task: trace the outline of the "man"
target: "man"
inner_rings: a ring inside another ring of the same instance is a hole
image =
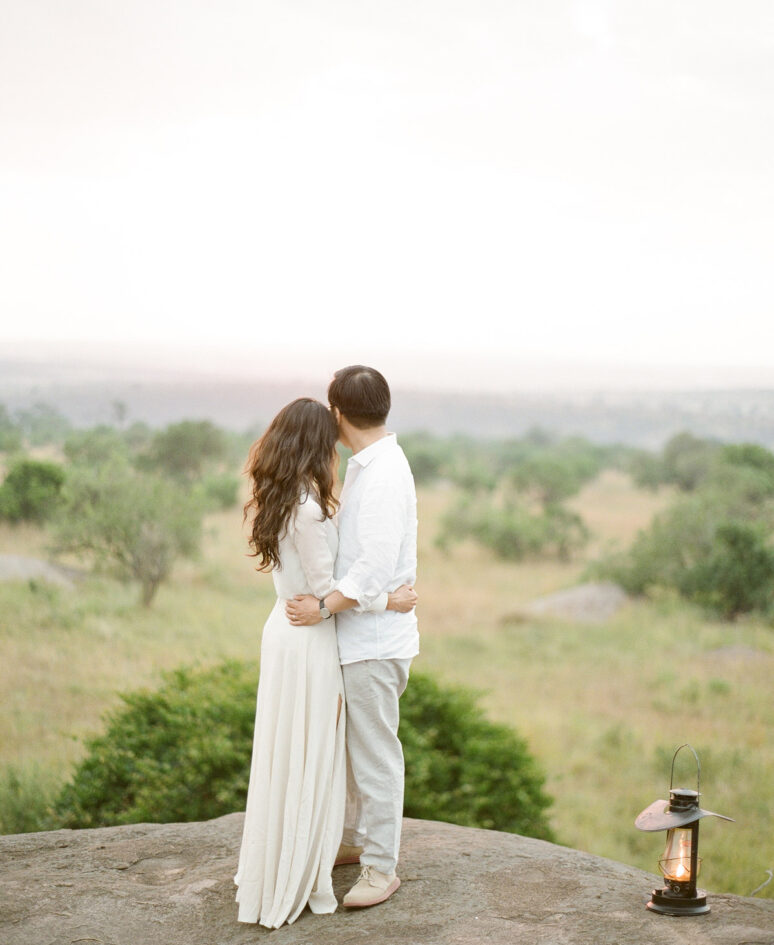
[[[345,907],[367,907],[388,899],[401,883],[396,874],[402,822],[404,783],[403,752],[398,738],[399,700],[407,684],[411,660],[420,651],[413,588],[416,576],[416,495],[410,468],[394,434],[387,433],[386,422],[391,404],[390,391],[385,378],[373,368],[357,365],[337,370],[328,392],[329,402],[338,424],[340,441],[354,452],[348,463],[339,512],[339,549],[335,569],[336,589],[323,600],[301,595],[287,605],[288,618],[296,625],[310,625],[337,613],[337,637],[347,705],[348,793],[344,835],[337,863],[361,861],[362,870],[357,883],[342,900]],[[389,610],[371,614],[363,610],[384,594],[398,589],[412,598],[408,612]]]

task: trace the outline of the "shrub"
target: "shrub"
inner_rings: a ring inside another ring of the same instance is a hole
[[[209,819],[244,808],[254,719],[257,673],[255,665],[229,662],[212,669],[201,671],[181,669],[165,675],[162,687],[157,691],[144,690],[122,695],[123,707],[109,715],[106,732],[87,743],[88,755],[77,768],[72,782],[64,788],[55,806],[64,826],[83,827],[144,822],[184,822]]]
[[[108,717],[106,733],[88,742],[88,753],[57,800],[56,811],[65,826],[82,827],[150,821],[186,821],[206,819],[244,808],[250,767],[257,673],[254,664],[230,662],[205,670],[182,669],[166,675],[161,689],[122,695],[123,706]],[[544,813],[551,801],[542,791],[543,778],[521,739],[512,730],[488,722],[469,694],[441,687],[425,676],[415,673],[401,702],[401,733],[406,759],[406,814],[463,824],[519,832],[548,839],[552,835]]]
[[[0,490],[0,518],[13,522],[27,521],[42,522],[52,516],[58,504],[65,477],[64,469],[56,463],[22,458],[12,465]]]
[[[511,728],[488,721],[470,693],[462,689],[442,687],[429,677],[421,674],[413,674],[401,702],[400,736],[403,744],[406,768],[405,815],[412,817],[440,820],[462,825],[501,830],[551,840],[553,835],[545,814],[552,801],[543,791],[544,778],[523,740]]]

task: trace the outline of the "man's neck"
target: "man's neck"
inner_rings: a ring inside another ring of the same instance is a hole
[[[348,430],[348,437],[349,445],[355,455],[369,446],[388,435],[386,425],[378,427],[365,429],[360,429],[352,427]]]

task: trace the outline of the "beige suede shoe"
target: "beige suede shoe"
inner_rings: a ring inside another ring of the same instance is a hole
[[[343,899],[343,906],[349,908],[362,908],[372,906],[382,902],[389,898],[400,887],[400,880],[395,873],[388,875],[382,873],[367,865],[362,868],[358,881]]]
[[[334,864],[334,867],[342,865],[355,864],[359,864],[361,855],[363,851],[363,847],[347,845],[342,843],[339,848]]]

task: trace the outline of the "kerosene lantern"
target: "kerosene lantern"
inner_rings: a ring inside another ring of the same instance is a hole
[[[654,890],[646,908],[657,913],[674,916],[702,915],[710,911],[705,892],[696,888],[701,862],[698,853],[699,822],[703,817],[711,816],[730,821],[729,817],[699,808],[700,786],[700,763],[695,750],[688,744],[680,745],[673,755],[670,779],[669,801],[657,800],[640,813],[634,822],[637,828],[644,831],[667,831],[666,846],[659,865],[666,884],[662,889]],[[697,790],[673,788],[675,759],[682,748],[689,748],[695,757],[697,768]]]

